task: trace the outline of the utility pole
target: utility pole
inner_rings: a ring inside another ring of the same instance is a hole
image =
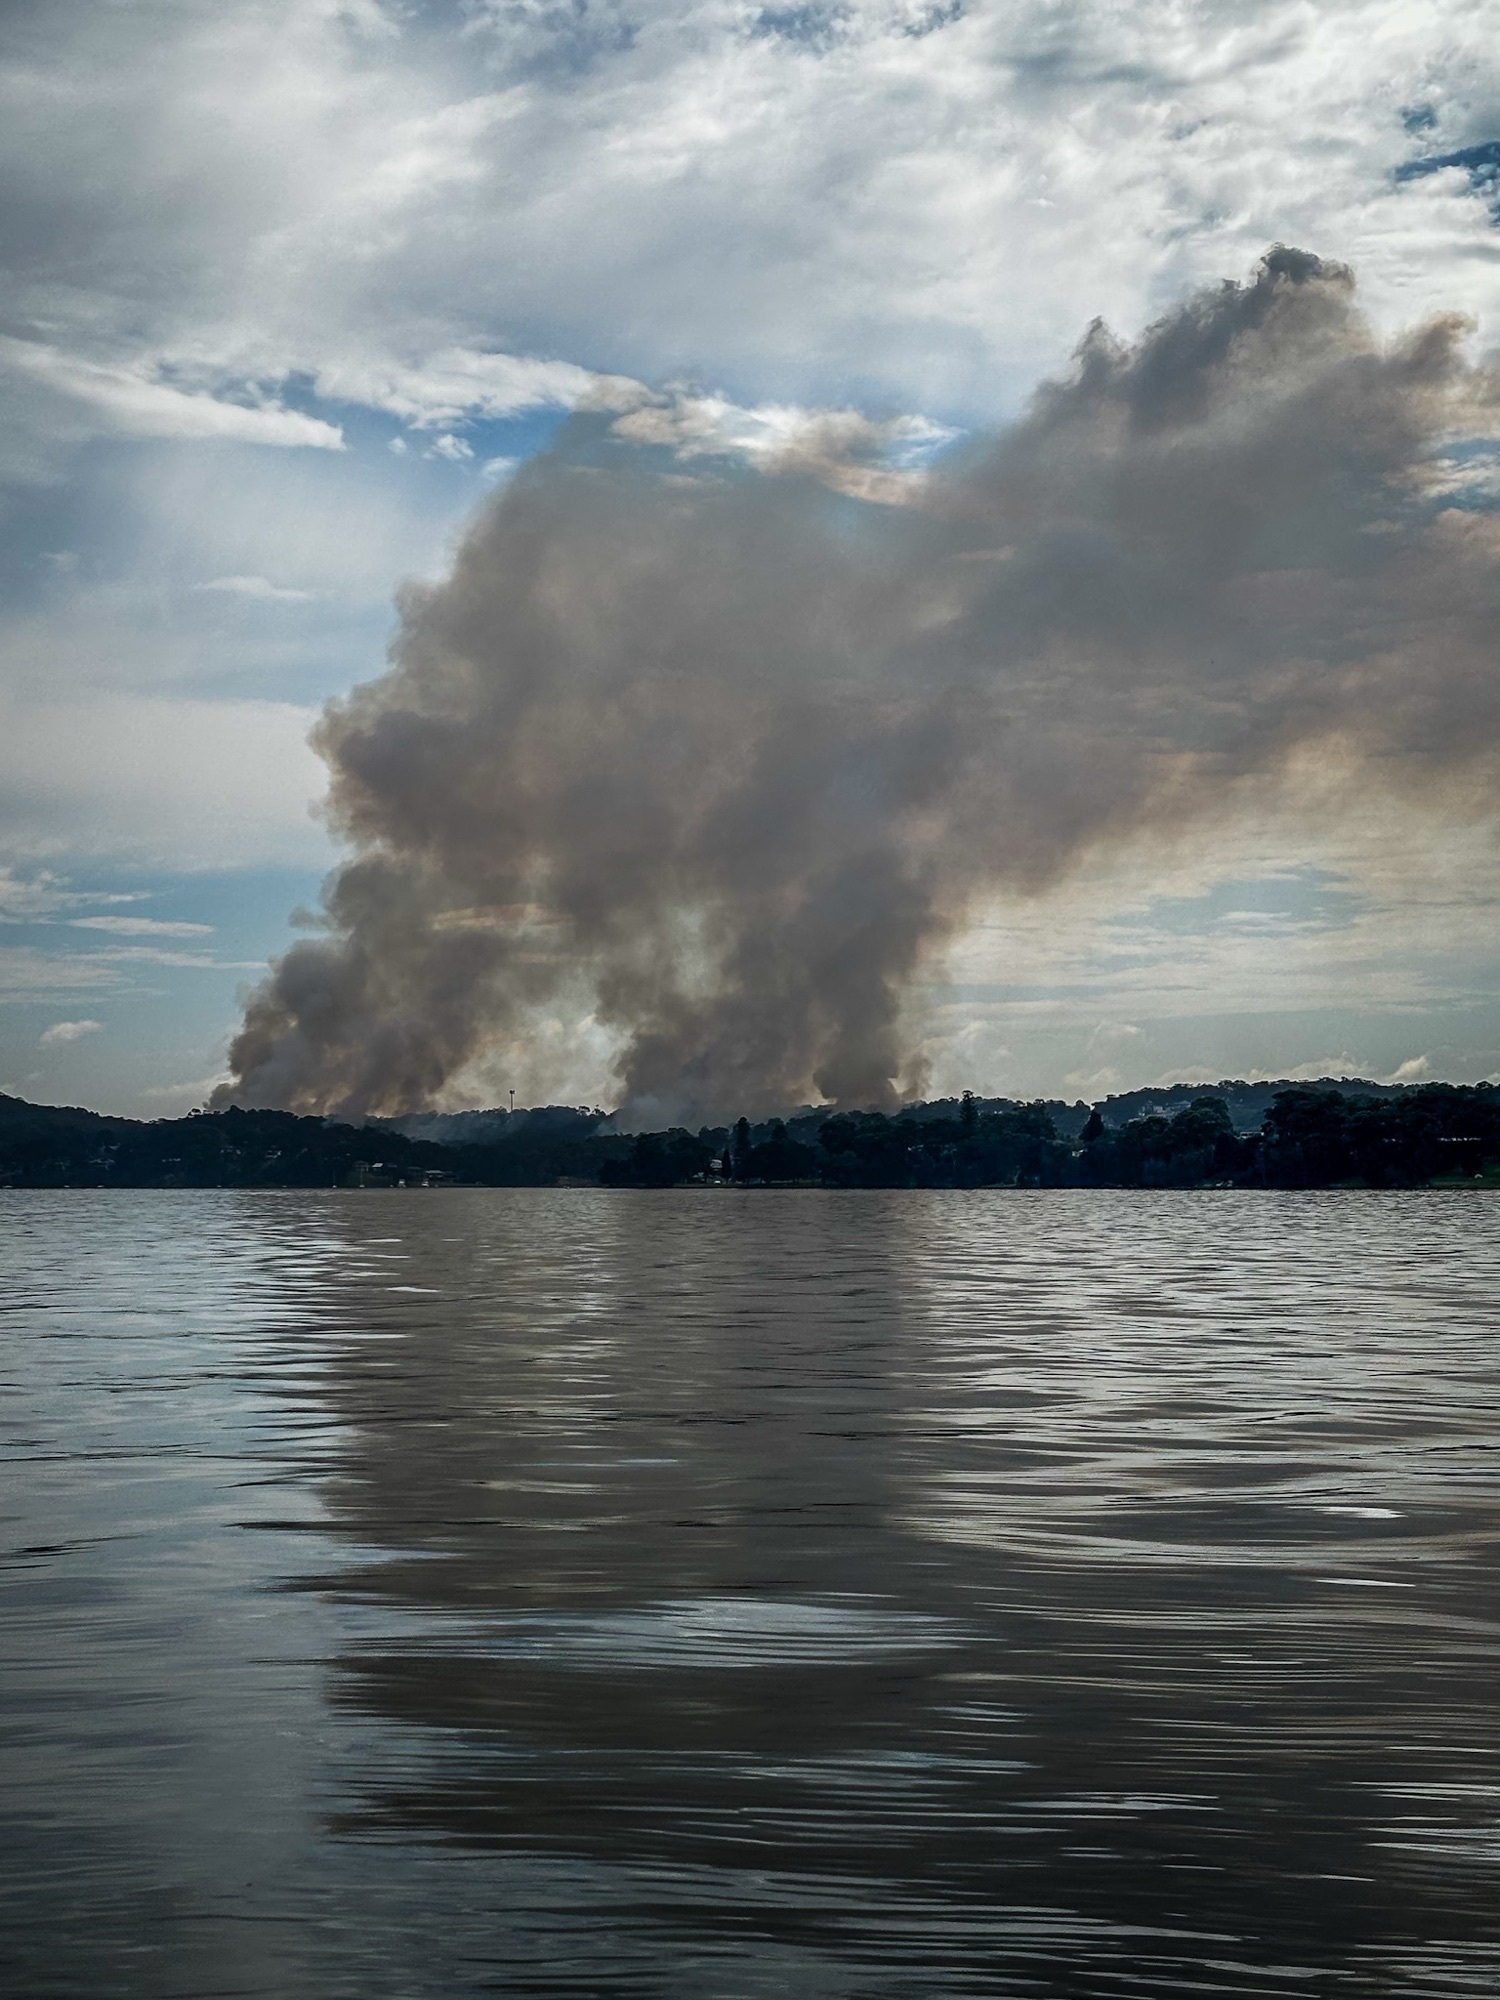
[[[515,1092],[513,1087],[509,1091],[509,1105],[510,1111],[513,1115],[514,1109],[514,1104]]]

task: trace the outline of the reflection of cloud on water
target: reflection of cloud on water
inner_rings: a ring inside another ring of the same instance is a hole
[[[1198,1589],[1237,1605],[1245,1594],[1317,1577],[1332,1554],[1376,1577],[1467,1560],[1472,1527],[1437,1509],[1469,1494],[1483,1462],[1471,1422],[1488,1395],[1492,1352],[1487,1322],[1450,1314],[1429,1273],[1453,1256],[1455,1221],[1423,1194],[1244,1198],[1208,1192],[1190,1197],[1060,1192],[936,1206],[919,1223],[942,1237],[942,1254],[902,1258],[912,1318],[927,1320],[909,1421],[943,1444],[912,1460],[902,1522],[914,1537],[1006,1556],[1021,1575],[1043,1566],[1057,1591],[1067,1577],[1085,1615],[1093,1598],[1150,1592],[1144,1573],[1203,1573]],[[1493,1250],[1469,1241],[1464,1256],[1498,1265]],[[1443,1325],[1442,1368],[1433,1369],[1433,1325]]]

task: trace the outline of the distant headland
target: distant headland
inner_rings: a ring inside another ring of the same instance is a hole
[[[1340,1077],[1307,1082],[1184,1084],[1119,1093],[1096,1104],[964,1096],[911,1105],[893,1114],[808,1109],[784,1119],[622,1134],[601,1110],[570,1107],[418,1114],[353,1124],[277,1111],[232,1108],[149,1123],[0,1095],[0,1187],[275,1188],[495,1186],[923,1188],[1038,1187],[1158,1188],[1500,1185],[1500,1086],[1394,1085]]]

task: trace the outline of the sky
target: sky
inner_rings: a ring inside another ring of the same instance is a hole
[[[0,1091],[148,1117],[181,1113],[220,1081],[247,991],[298,935],[341,848],[318,813],[326,772],[306,739],[325,701],[382,672],[404,582],[444,576],[468,521],[582,409],[654,429],[679,458],[768,462],[825,410],[874,418],[903,472],[1019,417],[1098,317],[1128,342],[1199,287],[1246,277],[1275,242],[1350,264],[1366,314],[1390,335],[1441,310],[1467,314],[1471,357],[1500,345],[1500,5],[1493,0],[1202,1],[890,0],[844,6],[413,0],[11,0],[0,30]],[[1059,881],[994,900],[922,975],[920,1037],[929,1089],[1088,1096],[1178,1077],[1348,1075],[1469,1080],[1500,1074],[1500,894],[1484,809],[1267,780],[1212,824],[1097,844]],[[614,1101],[608,1042],[583,1015],[538,1023],[545,1052],[515,1059],[518,1100]]]

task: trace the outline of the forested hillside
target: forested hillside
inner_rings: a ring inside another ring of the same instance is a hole
[[[625,1187],[811,1185],[825,1187],[1241,1187],[1404,1186],[1500,1178],[1500,1089],[1434,1084],[1367,1094],[1343,1081],[1278,1087],[1256,1129],[1241,1128],[1223,1094],[1196,1091],[1177,1109],[1112,1120],[1118,1099],[1060,1120],[1055,1105],[965,1098],[886,1114],[806,1112],[792,1119],[626,1135],[614,1132],[602,1112],[560,1107],[352,1124],[270,1111],[227,1110],[147,1123],[0,1096],[0,1187],[403,1187],[588,1184]]]

